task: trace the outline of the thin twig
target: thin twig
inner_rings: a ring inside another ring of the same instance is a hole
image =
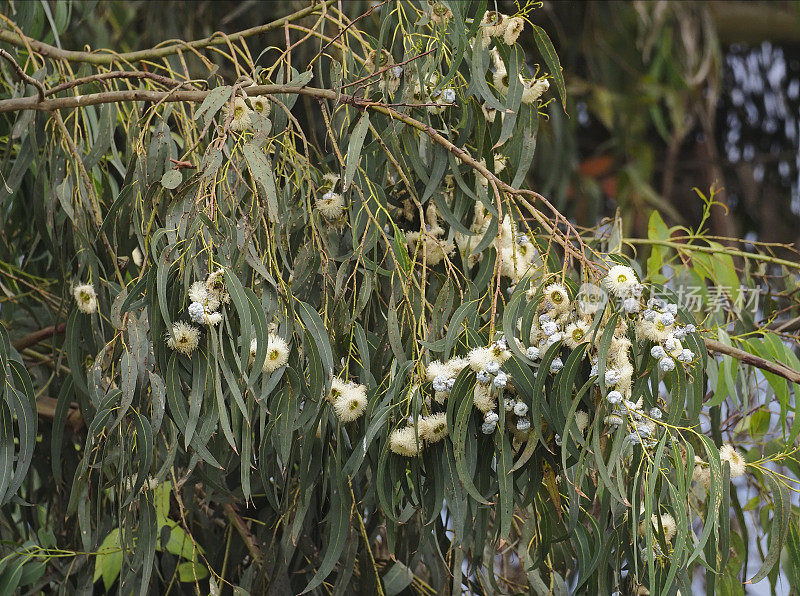
[[[263,559],[263,555],[257,543],[256,539],[252,534],[246,524],[232,504],[227,503],[222,506],[226,516],[242,539],[250,554],[256,564],[260,565]]]
[[[83,62],[97,65],[110,64],[118,62],[137,62],[162,58],[178,53],[187,49],[196,50],[211,46],[228,43],[219,31],[206,38],[189,42],[174,43],[165,46],[123,53],[100,54],[91,52],[65,50],[9,31],[0,31],[0,40],[21,47],[30,47],[40,55],[56,59],[72,62]],[[285,23],[300,19],[321,10],[321,5],[315,4],[304,8],[270,23],[250,28],[228,36],[226,40],[235,41],[283,28]],[[337,0],[325,0],[325,7],[332,5]]]
[[[47,89],[43,95],[48,96],[53,95],[65,90],[94,82],[103,81],[111,79],[148,79],[170,87],[178,87],[185,83],[165,76],[143,71],[127,71],[119,70],[95,74],[65,82],[54,87]]]
[[[20,79],[36,88],[40,101],[45,99],[45,91],[42,83],[25,73],[21,67],[11,55],[6,51],[0,48],[0,55],[9,62],[17,75]]]

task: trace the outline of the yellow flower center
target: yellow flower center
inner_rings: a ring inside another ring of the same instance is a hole
[[[259,102],[256,102],[254,106],[254,108],[258,113],[262,113],[263,111],[263,103]]]
[[[234,119],[238,119],[242,117],[244,113],[244,109],[241,107],[236,107],[234,111]]]
[[[277,360],[279,357],[279,351],[275,349],[274,349],[270,351],[269,355],[269,359],[272,360]]]
[[[434,433],[437,434],[443,433],[445,431],[446,425],[442,423],[439,423],[434,429]]]
[[[627,278],[625,274],[620,274],[617,279],[617,282],[621,284],[621,283],[625,283],[627,282]]]
[[[578,328],[573,331],[572,336],[575,341],[579,341],[580,340],[584,337],[584,333],[582,329]]]
[[[551,301],[556,304],[560,304],[563,300],[563,296],[559,293],[554,291],[551,295]]]
[[[359,406],[358,401],[356,400],[352,400],[349,405],[350,410],[352,411],[358,408]]]

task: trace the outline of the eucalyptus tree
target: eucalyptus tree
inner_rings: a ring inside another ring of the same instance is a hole
[[[317,2],[262,26],[130,52],[62,49],[57,37],[71,24],[68,4],[24,4],[2,18],[3,69],[2,305],[0,485],[4,590],[141,593],[462,593],[690,593],[695,573],[725,592],[742,593],[742,581],[798,577],[798,537],[791,495],[797,484],[797,358],[778,333],[749,324],[740,300],[754,282],[737,274],[734,258],[796,274],[799,265],[761,252],[730,251],[699,229],[670,228],[654,213],[647,239],[624,238],[620,224],[579,230],[529,185],[528,172],[548,111],[566,107],[566,85],[553,44],[529,4],[511,15],[488,10],[485,2],[415,2],[397,0],[346,15],[334,1]],[[706,302],[719,289],[732,307],[727,316],[699,317],[679,295],[684,277],[695,279]],[[531,64],[519,47],[520,36],[531,38],[539,54]],[[283,44],[258,48],[257,37],[272,32]],[[651,247],[646,262],[630,257],[638,244]],[[756,562],[747,547],[756,543],[765,550]],[[753,489],[742,506],[736,487]],[[765,307],[778,314],[781,297]]]

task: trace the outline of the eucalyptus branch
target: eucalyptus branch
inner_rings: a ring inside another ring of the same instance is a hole
[[[743,251],[726,246],[719,248],[697,245],[665,240],[639,238],[635,239],[630,239],[626,238],[625,242],[631,244],[664,246],[677,250],[701,252],[711,254],[723,253],[729,255],[743,258],[763,261],[773,264],[785,266],[791,269],[800,269],[800,263],[794,262],[768,255]]]
[[[740,361],[777,375],[794,383],[800,383],[800,372],[794,370],[780,363],[771,361],[764,359],[738,348],[726,345],[716,340],[706,338],[705,341],[706,346],[710,351],[731,356]]]
[[[250,554],[256,564],[260,565],[263,559],[263,555],[255,537],[252,534],[246,524],[232,504],[227,503],[222,506],[226,516],[242,539]]]
[[[165,76],[143,71],[127,71],[120,70],[95,74],[84,77],[71,80],[48,89],[44,93],[45,96],[53,95],[65,90],[94,82],[105,81],[111,79],[148,79],[173,88],[179,87],[187,82],[181,82]]]
[[[19,351],[37,344],[45,339],[64,332],[66,328],[66,323],[62,323],[57,326],[49,326],[36,331],[14,341],[12,345],[15,349]]]
[[[254,27],[232,34],[223,36],[219,31],[206,38],[188,42],[174,43],[165,46],[123,53],[102,54],[91,52],[65,50],[10,31],[0,31],[0,40],[24,48],[29,47],[39,54],[50,58],[72,62],[80,62],[98,65],[111,64],[119,62],[138,62],[162,58],[190,49],[196,50],[211,46],[221,45],[283,28],[285,24],[315,13],[333,4],[337,0],[325,0],[325,3],[313,4],[272,22]]]

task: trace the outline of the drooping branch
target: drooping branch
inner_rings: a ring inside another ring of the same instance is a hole
[[[185,83],[165,76],[143,71],[119,71],[114,71],[99,73],[71,80],[50,88],[44,92],[44,96],[50,96],[66,90],[72,88],[86,84],[113,79],[131,79],[135,80],[148,79],[172,88],[178,87]]]
[[[217,32],[206,38],[189,42],[172,43],[164,46],[123,53],[101,53],[66,50],[5,30],[0,30],[0,40],[26,49],[29,47],[42,56],[73,62],[80,62],[98,65],[104,65],[127,62],[132,63],[163,58],[187,50],[196,50],[215,45],[222,45],[275,30],[282,29],[286,24],[323,10],[333,4],[337,0],[325,0],[325,2],[315,3],[270,23],[253,27],[239,32],[228,35]]]

